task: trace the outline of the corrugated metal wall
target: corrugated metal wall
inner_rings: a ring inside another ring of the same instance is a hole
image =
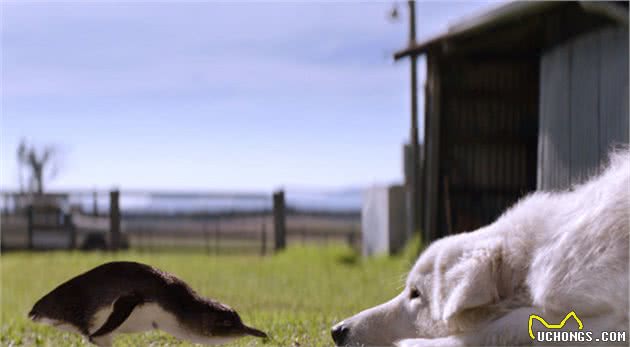
[[[491,222],[505,209],[526,193],[535,189],[536,179],[538,121],[538,59],[522,60],[484,60],[477,62],[466,60],[441,62],[441,95],[439,163],[437,210],[439,237],[446,234],[472,230]]]
[[[540,75],[540,128],[537,182],[538,189],[550,190],[565,189],[598,172],[601,163],[606,159],[607,153],[613,145],[628,143],[629,137],[628,88],[628,31],[624,29],[607,28],[572,40],[543,54]]]

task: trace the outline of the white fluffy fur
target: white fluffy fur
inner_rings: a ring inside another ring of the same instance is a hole
[[[473,232],[455,235],[437,241],[423,252],[408,276],[404,291],[389,302],[362,312],[342,322],[349,328],[347,345],[395,345],[407,347],[440,346],[532,345],[527,326],[529,314],[536,313],[552,324],[560,322],[568,312],[574,310],[582,320],[585,329],[598,336],[601,330],[628,331],[628,297],[630,182],[630,152],[624,151],[611,156],[610,162],[601,175],[567,192],[536,192],[521,200],[493,223]],[[410,299],[410,288],[417,288],[421,294],[419,298]],[[566,329],[575,328],[575,323],[568,322]]]

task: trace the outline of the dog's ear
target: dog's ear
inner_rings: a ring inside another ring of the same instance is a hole
[[[470,250],[466,250],[459,254],[454,264],[443,273],[444,288],[441,315],[442,320],[447,320],[464,310],[482,306],[493,302],[498,299],[499,295],[498,286],[499,269],[501,261],[499,247],[495,245],[489,245],[487,244],[483,247]]]

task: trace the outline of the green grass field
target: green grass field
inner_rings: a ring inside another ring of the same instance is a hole
[[[235,308],[246,323],[266,331],[272,338],[267,341],[251,338],[242,338],[227,346],[331,346],[329,330],[334,323],[363,309],[382,302],[394,296],[402,287],[404,277],[410,266],[415,252],[412,246],[400,256],[371,259],[362,259],[349,249],[339,246],[325,247],[293,247],[278,255],[264,257],[243,255],[209,256],[197,253],[153,253],[123,252],[119,254],[67,252],[33,253],[10,253],[0,256],[1,272],[1,321],[0,342],[2,346],[83,346],[90,345],[77,335],[60,332],[56,329],[30,322],[26,316],[35,301],[62,282],[101,263],[113,260],[133,260],[148,263],[177,275],[202,294],[219,300]],[[160,332],[151,332],[143,334],[121,335],[115,340],[115,346],[190,346]]]

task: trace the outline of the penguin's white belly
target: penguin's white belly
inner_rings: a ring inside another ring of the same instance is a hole
[[[188,329],[180,324],[175,315],[165,310],[157,304],[153,303],[146,303],[136,307],[125,321],[117,328],[111,334],[124,333],[134,333],[147,331],[157,329],[167,332],[177,338],[195,343],[213,345],[227,343],[235,338],[216,337],[200,335]],[[90,331],[92,333],[99,329],[106,321],[112,311],[112,307],[98,311],[93,320],[93,324]]]
[[[132,333],[148,331],[165,326],[170,326],[177,323],[174,316],[164,310],[158,304],[146,304],[137,306],[123,323],[112,332],[115,333]],[[103,326],[113,311],[113,305],[96,312],[92,319],[89,331],[91,335]]]
[[[114,331],[120,333],[131,333],[142,332],[157,329],[165,330],[178,325],[176,318],[168,312],[162,309],[159,305],[150,303],[136,306],[128,318]]]

